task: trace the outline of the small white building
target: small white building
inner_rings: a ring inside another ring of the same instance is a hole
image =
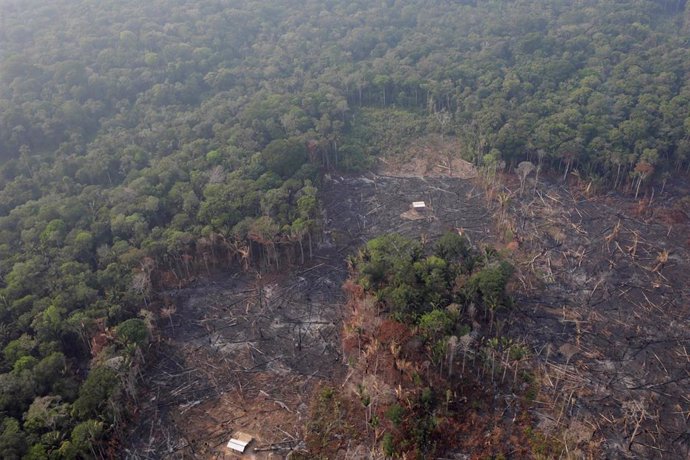
[[[412,203],[412,209],[413,209],[417,211],[423,211],[427,209],[427,207],[424,201],[415,201],[413,202]]]
[[[235,432],[232,436],[227,445],[229,449],[242,453],[246,450],[248,444],[253,440],[252,436],[242,432]]]

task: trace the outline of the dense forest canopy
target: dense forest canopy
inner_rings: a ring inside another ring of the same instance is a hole
[[[413,1],[321,1],[107,0],[0,0],[0,348],[0,450],[6,458],[90,457],[108,448],[98,440],[117,432],[127,416],[120,401],[136,398],[136,366],[142,363],[141,349],[150,339],[153,318],[146,310],[155,289],[228,264],[275,266],[304,259],[318,228],[317,188],[321,169],[364,169],[386,144],[375,142],[386,112],[420,124],[412,132],[441,131],[462,139],[465,158],[485,167],[530,160],[566,174],[575,169],[605,187],[623,188],[659,180],[690,167],[690,7],[682,0]]]

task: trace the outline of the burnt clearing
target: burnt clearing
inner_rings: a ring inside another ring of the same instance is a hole
[[[512,316],[511,334],[529,336],[538,358],[543,387],[535,410],[541,419],[540,428],[562,437],[565,446],[575,449],[589,447],[604,453],[609,458],[687,458],[690,454],[690,385],[690,312],[688,283],[690,276],[687,217],[681,207],[688,205],[677,197],[688,196],[688,189],[679,185],[650,204],[648,199],[637,201],[612,194],[605,197],[587,198],[573,187],[542,185],[517,201],[513,208],[513,226],[522,246],[523,262],[519,264],[521,289]]]
[[[388,233],[397,233],[412,238],[422,238],[430,241],[447,231],[456,230],[464,232],[473,243],[491,240],[491,215],[485,204],[483,190],[470,181],[451,177],[436,177],[432,178],[380,176],[372,174],[366,177],[348,178],[330,178],[324,195],[326,228],[325,233],[328,243],[333,244],[341,254],[356,249],[370,239]],[[411,203],[423,200],[428,210],[417,213],[410,213]]]
[[[503,334],[530,345],[533,371],[541,385],[532,406],[539,429],[560,441],[565,455],[616,458],[677,458],[690,456],[690,385],[690,333],[688,224],[681,197],[688,195],[687,186],[677,184],[651,204],[619,196],[589,197],[577,187],[543,182],[520,197],[514,191],[508,213],[500,213],[498,228],[509,227],[518,247],[515,253],[514,308],[496,314]],[[360,177],[327,177],[322,190],[324,232],[306,266],[286,266],[282,273],[231,272],[183,289],[164,293],[170,298],[167,316],[158,319],[158,350],[144,377],[147,388],[138,401],[138,421],[127,450],[129,458],[237,458],[224,447],[233,431],[241,430],[256,437],[250,452],[257,458],[284,458],[289,451],[302,448],[311,395],[320,384],[340,385],[347,369],[342,353],[341,324],[347,313],[341,286],[347,276],[346,257],[372,237],[393,232],[430,242],[447,230],[462,230],[475,245],[499,239],[483,190],[471,181],[446,177],[396,177],[371,175]],[[428,209],[419,213],[409,212],[412,201],[424,201]],[[508,192],[520,187],[507,177]]]
[[[256,458],[283,458],[289,451],[303,448],[303,429],[312,392],[321,383],[338,383],[347,367],[343,362],[340,336],[345,300],[341,287],[347,275],[345,257],[373,236],[394,232],[429,241],[448,230],[461,229],[475,242],[490,239],[491,218],[483,203],[483,192],[469,181],[456,178],[407,178],[370,175],[366,177],[329,177],[322,188],[324,232],[308,264],[302,267],[287,267],[281,272],[238,271],[219,275],[188,288],[160,293],[168,301],[159,318],[157,348],[143,378],[145,386],[137,402],[137,420],[125,453],[130,458],[236,458],[225,446],[232,433],[239,430],[251,434],[255,439],[248,452]],[[411,201],[425,201],[427,209],[421,213],[410,213]]]

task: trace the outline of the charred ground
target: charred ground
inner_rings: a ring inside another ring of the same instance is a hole
[[[499,189],[511,199],[505,209],[488,197],[478,181],[449,177],[406,177],[369,175],[354,177],[328,176],[322,188],[324,233],[306,267],[286,267],[283,273],[250,271],[227,273],[184,289],[167,292],[167,313],[158,320],[159,339],[156,359],[144,377],[149,389],[139,398],[139,420],[128,451],[132,458],[222,458],[230,455],[223,447],[233,430],[249,431],[257,438],[253,453],[260,458],[278,458],[305,447],[307,418],[314,415],[313,394],[316,389],[349,381],[341,326],[350,314],[341,287],[347,277],[346,257],[372,237],[393,232],[429,242],[448,230],[463,231],[477,246],[487,241],[508,249],[517,269],[513,288],[514,308],[497,314],[495,334],[526,345],[530,351],[529,365],[535,378],[531,416],[526,418],[507,391],[500,399],[466,379],[457,386],[477,401],[461,429],[460,455],[491,451],[490,442],[523,442],[526,435],[532,446],[512,454],[526,456],[539,453],[540,445],[555,446],[576,457],[603,455],[636,458],[669,458],[688,453],[688,419],[690,400],[686,390],[690,372],[688,325],[688,221],[687,184],[674,181],[660,197],[636,201],[621,195],[592,196],[580,183],[562,184],[546,178],[520,195],[518,182],[505,176],[489,196]],[[429,209],[423,214],[410,214],[410,202],[424,200]],[[553,441],[532,435],[523,428],[532,424]],[[516,418],[523,427],[513,433],[506,429]]]
[[[341,287],[347,276],[346,257],[370,238],[391,232],[430,240],[449,230],[462,228],[471,240],[480,241],[490,238],[490,214],[484,205],[482,190],[469,181],[457,178],[424,178],[371,175],[359,177],[329,177],[322,188],[324,232],[322,241],[315,245],[313,256],[305,267],[286,267],[283,272],[229,272],[186,288],[161,293],[163,307],[158,322],[159,338],[154,360],[143,377],[147,387],[138,400],[138,420],[127,451],[130,458],[220,458],[233,455],[224,448],[230,435],[238,429],[256,437],[253,452],[258,458],[281,458],[290,450],[302,447],[303,431],[313,390],[322,383],[337,383],[346,372],[340,335],[346,299]],[[424,200],[429,208],[424,214],[409,218],[410,202]]]
[[[688,250],[688,184],[677,180],[663,195],[636,200],[618,194],[588,196],[585,184],[560,185],[545,183],[521,198],[515,193],[512,228],[522,247],[519,280],[521,284],[512,321],[511,334],[529,337],[538,356],[537,364],[541,369],[543,388],[540,403],[541,427],[552,433],[559,432],[570,449],[595,446],[606,456],[638,458],[676,458],[689,456],[688,432],[690,361],[687,351],[690,340],[689,333]]]

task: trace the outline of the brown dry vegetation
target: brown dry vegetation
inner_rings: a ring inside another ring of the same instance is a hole
[[[312,454],[322,458],[349,458],[357,452],[363,458],[387,458],[386,451],[402,458],[436,458],[441,454],[461,456],[455,458],[533,458],[535,454],[550,457],[560,453],[560,446],[532,430],[533,419],[529,414],[531,386],[531,374],[518,363],[506,359],[497,365],[489,365],[482,348],[472,346],[435,364],[431,351],[417,332],[382,315],[375,300],[362,292],[358,285],[348,281],[345,288],[349,295],[348,310],[351,314],[344,324],[343,349],[349,364],[349,370],[343,382],[334,389],[328,388],[316,396],[311,416],[312,423],[307,444]],[[337,423],[324,409],[324,394],[338,402]],[[447,365],[446,359],[453,362],[454,368]],[[460,366],[467,358],[467,366]]]
[[[462,145],[459,139],[452,137],[446,137],[442,139],[440,135],[428,135],[417,139],[413,139],[401,155],[379,157],[379,173],[386,176],[405,177],[455,177],[465,179],[475,178],[478,174],[476,168],[470,163],[462,159],[460,155]]]

